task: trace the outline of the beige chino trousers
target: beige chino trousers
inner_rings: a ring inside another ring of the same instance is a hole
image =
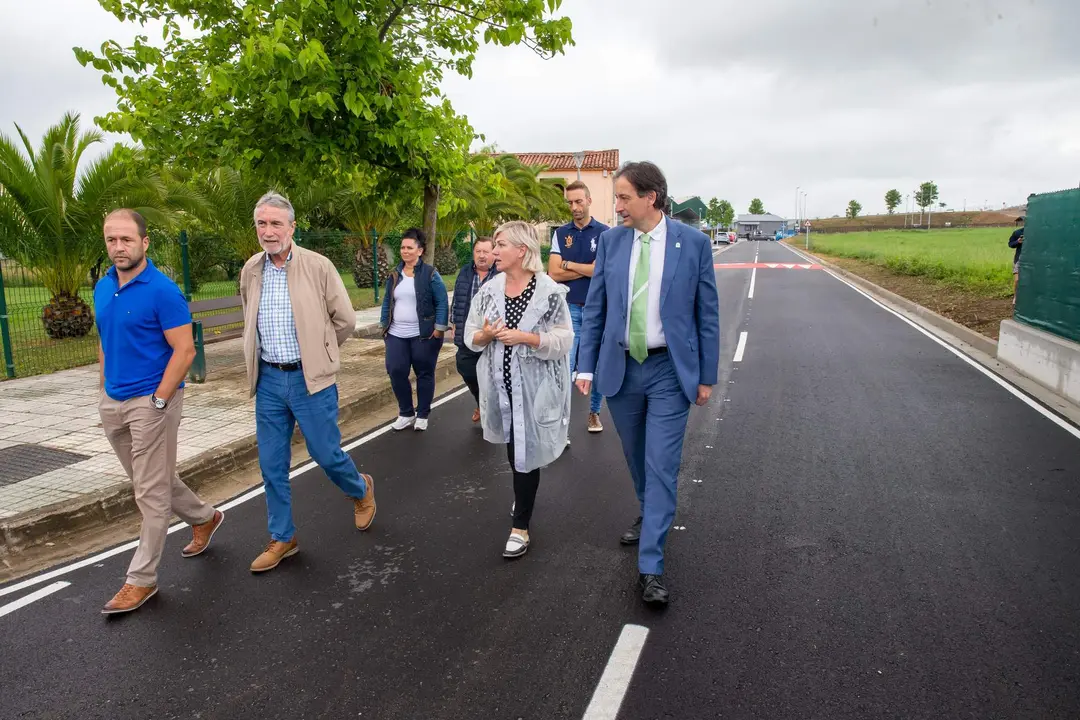
[[[142,516],[141,530],[138,547],[128,569],[127,583],[141,587],[151,587],[157,585],[157,569],[165,546],[170,519],[174,513],[184,521],[192,525],[208,522],[214,517],[215,509],[203,501],[181,481],[176,471],[178,432],[182,416],[183,392],[181,387],[173,396],[163,412],[152,406],[150,396],[142,396],[119,402],[102,392],[99,404],[99,413],[104,431],[125,471],[133,483],[135,500]]]

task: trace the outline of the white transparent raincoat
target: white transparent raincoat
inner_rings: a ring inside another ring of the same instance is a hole
[[[560,456],[566,447],[571,397],[569,354],[573,341],[573,330],[565,296],[569,290],[543,273],[537,273],[534,294],[518,325],[518,330],[540,334],[540,346],[535,349],[523,344],[509,347],[495,339],[486,347],[475,346],[472,339],[483,327],[485,321],[505,320],[506,275],[500,274],[482,286],[472,302],[465,329],[465,343],[473,352],[483,351],[477,366],[481,420],[485,441],[505,445],[510,439],[510,430],[513,426],[515,470],[525,473],[550,464]],[[503,377],[504,355],[511,352],[511,393],[507,393]]]

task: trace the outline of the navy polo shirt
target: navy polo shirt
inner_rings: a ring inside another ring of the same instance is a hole
[[[186,300],[177,284],[158,270],[148,258],[146,268],[121,288],[116,268],[112,266],[93,289],[96,320],[105,360],[105,389],[108,396],[117,401],[154,394],[173,353],[163,331],[190,324],[192,320]]]
[[[556,229],[552,242],[551,253],[560,255],[564,261],[586,264],[595,263],[599,236],[610,227],[590,217],[589,223],[583,228],[579,228],[572,221]],[[564,283],[569,289],[566,299],[569,304],[582,305],[586,303],[591,278],[585,277]]]

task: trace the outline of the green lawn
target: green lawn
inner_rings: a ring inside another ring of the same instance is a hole
[[[96,362],[98,339],[95,328],[88,336],[74,339],[54,340],[46,336],[41,319],[43,306],[49,301],[49,293],[41,286],[4,288],[10,320],[10,332],[17,378],[53,372]],[[226,297],[236,293],[236,281],[205,282],[193,295],[194,300]],[[357,289],[351,273],[341,275],[353,305],[357,310],[371,307],[375,304],[372,289]],[[92,290],[85,288],[79,292],[83,299],[92,305]],[[456,275],[444,278],[448,288],[452,289]],[[6,372],[0,369],[0,378],[6,378]],[[383,288],[380,284],[380,301],[383,295]]]
[[[945,229],[926,231],[891,231],[827,234],[810,234],[811,251],[818,251],[822,254],[856,259],[882,266],[897,274],[927,277],[989,297],[1012,297],[1012,264],[1013,250],[1006,245],[1012,230],[1006,228],[987,228],[983,229]],[[801,247],[803,239],[801,235],[790,242]]]

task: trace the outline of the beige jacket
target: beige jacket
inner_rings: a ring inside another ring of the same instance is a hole
[[[340,365],[338,348],[355,332],[356,317],[347,291],[335,267],[326,257],[293,244],[292,257],[287,266],[287,282],[300,350],[302,368],[308,393],[314,394],[335,384]],[[266,254],[261,252],[248,260],[241,272],[240,293],[244,311],[244,353],[251,395],[256,393],[259,370],[260,351],[257,324]]]

